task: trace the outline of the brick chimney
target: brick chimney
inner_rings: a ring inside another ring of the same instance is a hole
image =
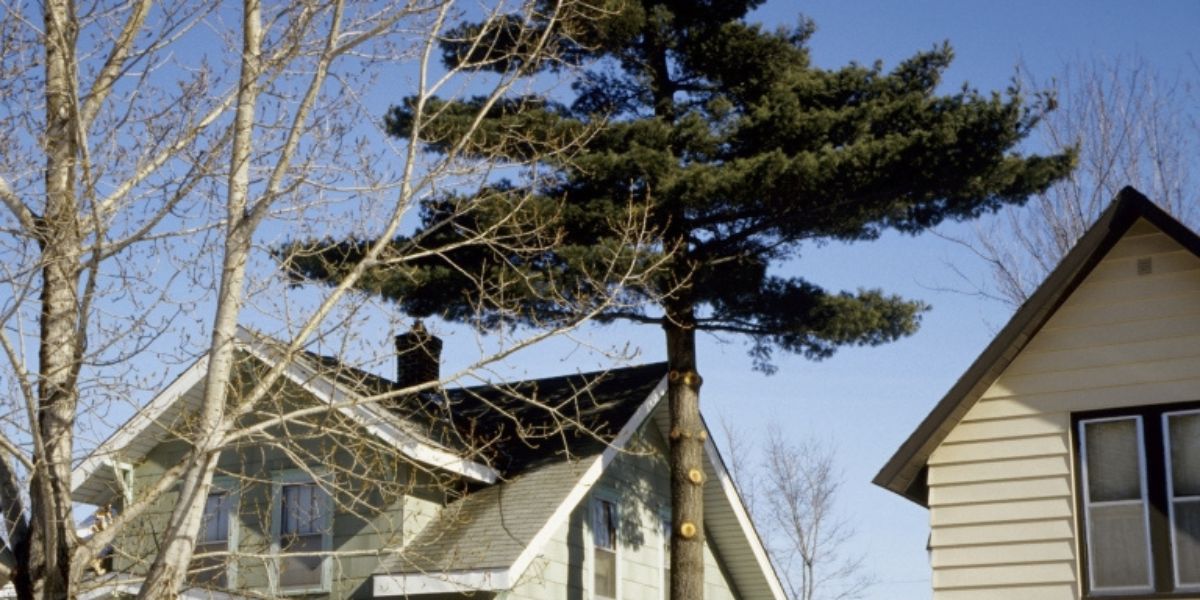
[[[397,356],[397,384],[403,387],[413,386],[437,380],[440,376],[440,355],[443,344],[442,340],[428,332],[421,321],[417,320],[410,331],[396,336],[395,341]]]

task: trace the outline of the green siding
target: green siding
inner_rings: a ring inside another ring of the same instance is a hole
[[[421,488],[422,482],[409,483],[411,469],[396,465],[377,473],[368,468],[356,469],[349,465],[381,463],[365,459],[360,450],[342,440],[338,443],[326,436],[314,436],[303,440],[290,442],[293,448],[301,448],[308,456],[321,457],[320,465],[344,465],[336,469],[317,467],[335,477],[340,491],[334,498],[335,512],[332,524],[332,562],[331,593],[306,596],[314,598],[369,598],[369,579],[387,553],[401,548],[405,539],[428,519],[428,505],[437,505],[434,492]],[[278,472],[294,469],[294,465],[281,450],[269,447],[249,446],[223,452],[218,468],[219,477],[229,480],[239,496],[236,571],[234,589],[262,590],[268,587],[267,571],[270,566],[272,495],[272,476]],[[152,555],[157,532],[164,531],[171,509],[177,501],[177,492],[165,495],[141,518],[114,542],[114,570],[132,573],[144,572]],[[180,461],[186,449],[183,442],[166,442],[155,449],[135,470],[135,494],[156,482],[166,469]],[[408,507],[425,507],[415,513],[413,523],[405,520]]]
[[[275,440],[285,440],[293,452],[340,475],[332,533],[332,585],[329,593],[303,596],[312,599],[370,598],[370,575],[437,517],[446,501],[444,490],[424,470],[396,464],[396,452],[372,446],[373,436],[313,435],[313,429],[291,426],[291,432],[272,431]],[[662,600],[662,560],[661,516],[669,504],[666,444],[649,420],[640,435],[619,455],[595,487],[618,500],[621,522],[620,539],[620,600]],[[270,565],[272,478],[275,473],[296,468],[285,452],[269,445],[246,445],[223,452],[218,468],[220,476],[228,479],[239,495],[235,589],[265,591]],[[590,600],[589,522],[590,499],[583,500],[510,592],[498,595],[509,600]],[[170,492],[114,542],[116,571],[142,573],[178,497]],[[135,467],[135,494],[159,480],[167,469],[181,461],[188,446],[183,441],[163,442]],[[734,600],[736,596],[711,549],[706,547],[706,600]],[[329,426],[335,415],[322,415],[324,427],[354,432],[345,422]]]

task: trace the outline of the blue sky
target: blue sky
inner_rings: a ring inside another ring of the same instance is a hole
[[[936,237],[886,235],[877,242],[854,245],[835,244],[805,249],[801,258],[783,267],[834,290],[877,287],[931,304],[920,333],[882,348],[844,349],[833,358],[819,363],[778,354],[779,373],[769,377],[753,371],[742,340],[701,335],[699,365],[705,378],[702,405],[712,424],[723,418],[752,437],[772,423],[795,440],[815,439],[836,447],[844,478],[839,509],[858,531],[849,551],[865,555],[867,568],[880,580],[867,597],[873,600],[931,597],[926,547],[927,511],[868,483],[877,470],[1008,319],[1009,309],[998,303],[943,290],[961,285],[951,264],[979,277],[979,268],[956,247]],[[1154,2],[912,1],[907,2],[824,0],[797,2],[774,0],[757,11],[752,18],[774,25],[794,25],[800,12],[814,19],[818,29],[810,43],[815,64],[832,69],[852,61],[892,65],[914,53],[949,40],[958,56],[946,77],[947,89],[955,89],[965,81],[983,90],[1003,90],[1022,62],[1039,78],[1051,77],[1070,61],[1140,56],[1168,77],[1185,75],[1200,81],[1200,1],[1158,0]],[[519,354],[511,365],[496,370],[499,377],[514,378],[555,374],[599,366],[603,361],[585,348],[629,345],[639,351],[639,363],[665,359],[661,330],[654,327],[612,326],[584,329],[575,342],[562,341]],[[446,370],[456,369],[475,356],[475,335],[461,328],[440,328],[446,339]],[[243,321],[254,326],[270,320],[271,303],[248,309]],[[390,322],[372,342],[384,354],[391,345]],[[381,359],[376,369],[390,376],[391,363]],[[258,267],[268,272],[273,266],[265,258]],[[197,320],[210,315],[201,303]]]
[[[1008,319],[1011,310],[1002,304],[944,289],[963,287],[951,264],[980,279],[985,274],[959,248],[935,236],[886,235],[879,241],[854,245],[834,244],[803,250],[801,258],[782,267],[834,290],[876,287],[932,304],[918,334],[882,348],[845,349],[829,360],[816,362],[778,354],[779,372],[771,377],[753,371],[742,340],[701,335],[699,365],[705,379],[701,404],[712,425],[723,419],[755,439],[771,423],[796,440],[815,439],[835,447],[844,478],[839,509],[858,531],[847,551],[864,554],[866,568],[880,581],[867,595],[870,600],[930,598],[931,588],[926,548],[928,514],[924,509],[870,484],[870,479]],[[1194,40],[1200,28],[1200,2],[982,2],[922,0],[914,2],[816,0],[811,2],[770,1],[751,18],[773,25],[793,25],[801,12],[814,19],[818,30],[810,42],[814,64],[834,69],[851,61],[870,63],[881,59],[887,68],[916,52],[949,40],[957,56],[944,82],[950,92],[967,82],[982,90],[1002,90],[1011,83],[1020,62],[1039,79],[1051,78],[1069,62],[1141,57],[1167,77],[1186,76],[1200,80],[1200,45]],[[638,362],[665,360],[664,344],[658,327],[617,326],[586,328],[573,342],[559,341],[519,354],[510,366],[497,369],[497,377],[514,378],[548,375],[600,366],[605,361],[588,352],[585,346],[618,347],[629,344],[639,352]],[[475,349],[474,335],[459,328],[445,328],[447,370],[471,358],[455,348]],[[971,225],[948,227],[948,233],[964,233]]]
[[[752,371],[741,341],[701,336],[700,370],[705,376],[702,404],[711,421],[723,417],[751,435],[774,423],[797,440],[813,438],[835,445],[844,476],[839,507],[858,531],[850,550],[865,554],[867,567],[880,581],[867,595],[868,599],[929,598],[931,586],[925,545],[928,533],[926,510],[869,484],[876,471],[981,351],[1012,312],[1003,304],[940,289],[962,286],[950,264],[980,275],[979,267],[954,246],[932,235],[912,237],[889,235],[875,243],[815,247],[786,267],[830,288],[878,287],[932,304],[920,332],[908,339],[881,348],[847,349],[818,364],[780,354],[778,374],[769,377]],[[814,19],[818,30],[810,42],[815,65],[833,68],[851,61],[870,63],[878,59],[887,66],[948,39],[957,53],[945,82],[953,90],[966,81],[982,90],[1001,90],[1010,83],[1020,62],[1040,80],[1054,76],[1069,62],[1141,57],[1167,77],[1200,78],[1200,1],[991,2],[924,0],[910,2],[817,0],[810,2],[768,2],[753,17],[770,24],[794,24],[800,11]],[[613,343],[625,336],[641,346],[647,360],[661,360],[664,355],[659,332],[650,329],[608,328],[595,334]]]

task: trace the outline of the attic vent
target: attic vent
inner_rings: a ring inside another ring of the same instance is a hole
[[[1140,276],[1151,274],[1153,269],[1152,258],[1148,257],[1137,259],[1137,274]]]

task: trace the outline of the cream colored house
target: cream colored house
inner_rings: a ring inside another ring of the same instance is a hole
[[[1125,189],[882,469],[874,482],[930,509],[929,545],[935,600],[983,599],[1064,600],[1083,598],[1200,598],[1200,238],[1131,188]]]

